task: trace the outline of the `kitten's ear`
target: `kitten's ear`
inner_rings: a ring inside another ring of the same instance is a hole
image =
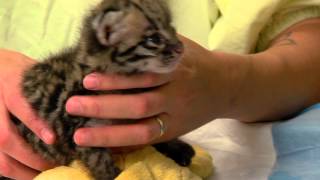
[[[102,44],[100,45],[108,46],[113,45],[117,43],[121,40],[121,37],[119,37],[115,36],[114,27],[117,23],[121,21],[121,20],[124,16],[124,13],[120,11],[106,11],[108,12],[103,12],[95,16],[92,22],[92,26],[95,31],[97,39]]]

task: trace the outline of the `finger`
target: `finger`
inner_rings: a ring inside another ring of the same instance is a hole
[[[124,89],[143,88],[154,87],[162,85],[170,81],[171,76],[168,74],[159,74],[149,73],[133,75],[129,76],[121,75],[116,75],[112,74],[104,75],[96,73],[94,73],[86,76],[83,81],[84,87],[90,90],[111,90]]]
[[[27,144],[19,137],[15,134],[16,135],[7,135],[7,138],[1,137],[0,140],[0,147],[2,151],[3,152],[15,159],[23,164],[24,164],[37,170],[45,170],[53,167],[53,165],[44,160],[44,159],[33,151],[31,147]]]
[[[40,119],[35,113],[25,99],[21,94],[20,90],[18,88],[14,90],[9,92],[9,94],[8,94],[3,97],[5,100],[7,106],[11,113],[12,113],[20,120],[32,131],[46,143],[49,144],[53,144],[55,140],[55,135],[51,129],[48,126],[43,119]]]
[[[32,150],[32,149],[20,136],[15,126],[9,120],[8,115],[4,109],[3,105],[0,104],[0,115],[1,119],[0,124],[0,130],[1,134],[0,139],[0,148],[1,152],[5,153],[23,164],[38,170],[43,170],[48,169],[52,167],[52,164],[51,164],[46,161]]]
[[[32,180],[39,172],[35,170],[22,165],[22,164],[16,161],[8,156],[4,154],[0,153],[0,174],[6,177],[10,178],[15,179]]]
[[[76,96],[69,99],[66,104],[66,108],[67,112],[74,115],[104,119],[140,119],[153,116],[162,112],[163,112],[166,106],[165,103],[165,99],[160,93],[152,92],[139,94],[129,95],[111,95],[89,96]]]
[[[158,122],[153,118],[149,118],[151,119],[143,120],[140,122],[135,124],[125,125],[116,125],[100,127],[92,128],[85,128],[77,130],[74,136],[74,140],[78,145],[82,146],[105,147],[113,147],[132,146],[148,144],[154,141],[160,137],[160,130]]]

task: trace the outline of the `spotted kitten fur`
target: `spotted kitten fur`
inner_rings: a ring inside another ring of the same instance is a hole
[[[25,97],[41,118],[46,119],[57,135],[57,142],[53,145],[46,145],[27,128],[15,118],[15,120],[22,135],[33,147],[35,151],[41,154],[49,160],[65,165],[76,159],[82,160],[89,169],[96,180],[110,180],[115,178],[120,171],[115,165],[108,149],[102,148],[87,148],[77,146],[73,141],[73,135],[76,129],[86,126],[95,119],[72,116],[66,113],[65,108],[66,99],[74,95],[96,95],[97,92],[89,91],[83,88],[82,81],[86,75],[93,72],[122,74],[129,75],[146,72],[163,73],[171,72],[177,65],[183,49],[182,43],[178,39],[175,31],[171,24],[170,14],[165,4],[160,0],[103,0],[84,20],[80,38],[76,46],[52,56],[37,64],[25,72],[22,86]],[[174,160],[181,165],[188,165],[194,153],[193,149],[187,144],[177,140],[155,145],[156,149]],[[119,91],[111,93],[124,93]]]

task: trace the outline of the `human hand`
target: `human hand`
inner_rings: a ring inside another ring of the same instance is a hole
[[[319,19],[309,19],[295,25],[285,31],[276,38],[268,49],[260,53],[243,55],[226,53],[216,51],[210,52],[187,39],[182,38],[186,47],[184,57],[181,64],[176,71],[168,75],[162,75],[148,74],[131,77],[109,76],[96,75],[98,82],[96,88],[89,88],[90,82],[88,76],[83,82],[88,89],[99,90],[126,89],[136,87],[146,87],[161,86],[151,91],[133,95],[109,95],[90,97],[71,97],[66,106],[68,112],[73,114],[100,118],[123,119],[127,118],[137,119],[137,123],[133,124],[81,129],[77,131],[74,138],[76,143],[87,146],[128,146],[163,141],[180,135],[190,131],[215,118],[234,118],[244,122],[251,122],[277,120],[297,112],[319,101],[319,53],[317,49],[319,42]],[[166,134],[159,139],[159,125],[155,119],[159,115],[167,128]],[[75,107],[76,103],[82,105],[80,109]]]
[[[215,114],[213,114],[213,108],[215,113],[221,113],[224,109],[219,107],[219,103],[224,103],[224,91],[220,89],[219,95],[223,95],[217,98],[214,93],[208,78],[213,75],[208,72],[207,65],[207,61],[212,58],[212,53],[206,50],[190,40],[183,39],[186,49],[182,62],[176,70],[170,74],[143,74],[126,77],[125,76],[111,75],[91,74],[84,79],[84,85],[87,89],[96,90],[110,90],[153,87],[158,87],[153,90],[137,94],[130,94],[120,95],[110,94],[95,96],[76,96],[72,97],[67,101],[66,108],[69,113],[75,115],[105,119],[115,119],[119,121],[122,119],[136,119],[136,123],[132,124],[116,125],[100,127],[79,129],[74,135],[74,139],[77,144],[85,146],[115,147],[124,146],[133,146],[158,142],[168,140],[179,136],[197,128],[215,118]],[[155,117],[159,117],[163,121],[166,128],[165,134],[159,139],[160,129]]]
[[[26,125],[38,136],[45,142],[49,144],[52,144],[55,138],[53,134],[39,117],[37,117],[23,97],[20,91],[20,84],[22,77],[22,73],[26,68],[35,63],[34,61],[18,53],[4,50],[0,50],[0,174],[9,178],[25,180],[31,180],[41,171],[53,166],[47,162],[34,152],[24,140],[20,136],[16,128],[9,118],[9,112],[19,119]]]

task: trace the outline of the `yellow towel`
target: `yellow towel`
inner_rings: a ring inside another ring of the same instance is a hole
[[[182,167],[178,165],[172,160],[166,157],[154,149],[154,148],[150,146],[143,149],[127,154],[118,157],[117,163],[119,167],[123,170],[116,180],[186,180],[200,180],[209,176],[213,173],[213,168],[212,159],[210,155],[202,149],[196,146],[194,146],[196,153],[195,157],[192,160],[192,164],[188,167]],[[93,180],[89,173],[83,166],[79,161],[74,161],[69,167],[63,166],[48,170],[44,172],[37,176],[34,180]]]

